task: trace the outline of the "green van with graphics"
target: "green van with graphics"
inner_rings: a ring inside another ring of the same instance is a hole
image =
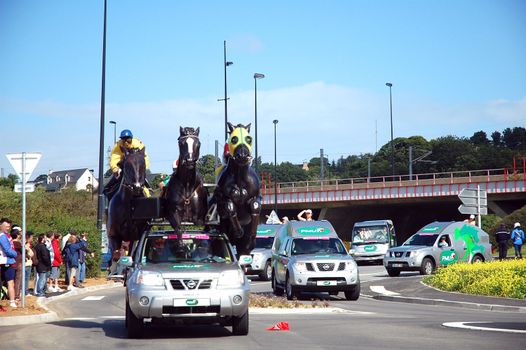
[[[386,253],[390,247],[396,246],[396,235],[393,223],[391,220],[368,220],[370,221],[355,222],[352,232],[352,238],[350,252],[356,262],[376,262],[381,264]]]
[[[325,220],[320,221],[291,221],[286,224],[286,229],[278,232],[275,237],[272,252],[272,286],[274,294],[279,296],[285,293],[289,301],[303,292],[327,292],[333,296],[343,291],[347,300],[358,300],[360,293],[360,282],[357,265],[353,258],[349,255],[343,243],[331,224]]]
[[[445,266],[459,262],[466,262],[473,263],[493,260],[488,234],[476,226],[463,222],[434,222],[425,226],[412,236],[401,246],[389,249],[383,260],[384,266],[391,277],[399,276],[401,271],[418,271],[422,274],[427,275],[432,273],[436,267]]]

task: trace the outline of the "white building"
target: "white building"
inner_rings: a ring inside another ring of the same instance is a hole
[[[64,188],[71,188],[73,187],[77,190],[96,191],[98,188],[98,181],[90,169],[85,168],[83,169],[78,169],[58,171],[50,171],[47,177],[46,190],[49,191],[58,191]]]

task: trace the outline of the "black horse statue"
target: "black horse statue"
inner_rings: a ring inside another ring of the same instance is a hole
[[[229,152],[228,163],[220,172],[213,199],[217,204],[221,232],[226,233],[232,243],[236,247],[238,255],[249,254],[254,247],[261,208],[260,179],[250,165],[251,161],[252,138],[249,134],[250,130],[250,123],[246,126],[239,124],[234,127],[231,123],[227,123],[230,135],[228,141]]]
[[[133,242],[140,238],[148,223],[147,220],[132,220],[132,201],[134,198],[145,197],[144,189],[146,169],[144,149],[140,150],[136,149],[125,150],[122,168],[123,168],[120,185],[117,191],[110,200],[107,218],[107,233],[110,246],[113,250],[112,254],[120,249],[123,241],[129,241],[131,247]]]
[[[179,150],[178,167],[171,176],[169,181],[164,190],[162,195],[165,202],[165,214],[166,218],[170,223],[174,230],[178,231],[182,222],[190,222],[196,225],[204,225],[206,215],[208,208],[208,191],[203,185],[200,177],[197,172],[197,162],[199,159],[200,143],[199,138],[199,127],[196,129],[190,127],[180,128],[180,135],[178,139]]]

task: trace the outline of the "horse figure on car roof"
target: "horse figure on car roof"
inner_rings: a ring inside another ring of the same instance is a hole
[[[146,196],[144,190],[146,170],[145,157],[145,153],[144,149],[133,148],[125,151],[123,162],[122,178],[117,191],[110,200],[109,205],[107,219],[107,234],[112,248],[114,252],[120,249],[123,241],[128,241],[132,242],[138,240],[148,224],[147,220],[132,220],[132,205],[133,199]]]
[[[250,165],[252,158],[251,154],[252,148],[252,138],[249,134],[250,130],[250,123],[246,126],[239,124],[234,127],[231,123],[227,123],[229,130],[228,147],[229,155],[227,165],[221,170],[214,193],[213,199],[217,204],[218,212],[220,219],[220,231],[226,233],[233,245],[236,245],[238,255],[249,254],[254,247],[261,208],[260,179]]]
[[[208,208],[208,191],[203,185],[202,181],[197,171],[197,163],[199,159],[200,144],[199,137],[199,127],[196,129],[189,127],[180,127],[180,135],[178,139],[179,151],[178,166],[171,176],[169,181],[164,190],[162,195],[165,200],[165,214],[166,218],[170,223],[174,230],[178,230],[182,222],[190,222],[196,225],[205,225],[205,218]]]

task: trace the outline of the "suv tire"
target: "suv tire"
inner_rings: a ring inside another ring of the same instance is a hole
[[[422,264],[420,270],[420,274],[425,275],[429,275],[434,271],[435,267],[435,265],[431,259],[426,257],[426,258],[423,259]]]
[[[294,286],[290,283],[290,280],[289,275],[287,275],[286,280],[286,296],[288,300],[293,300],[297,293]]]
[[[361,287],[359,282],[354,288],[355,289],[345,291],[344,293],[347,300],[354,300],[352,301],[358,300],[358,299],[360,295]]]
[[[263,271],[259,274],[259,279],[263,281],[267,281],[271,280],[272,276],[272,268],[269,260],[265,264]]]
[[[278,286],[278,282],[277,284],[275,273],[273,271],[272,276],[272,285],[273,293],[277,296],[283,296],[284,292],[284,290]]]
[[[239,317],[233,317],[232,320],[232,331],[233,335],[247,335],[249,330],[249,314],[248,310],[245,314]]]
[[[390,277],[398,277],[400,274],[400,270],[396,269],[392,269],[390,268],[386,270],[388,271],[387,272]]]
[[[128,338],[141,338],[143,334],[144,323],[142,319],[135,316],[131,310],[128,301],[126,301],[125,322],[127,329],[127,334]]]

